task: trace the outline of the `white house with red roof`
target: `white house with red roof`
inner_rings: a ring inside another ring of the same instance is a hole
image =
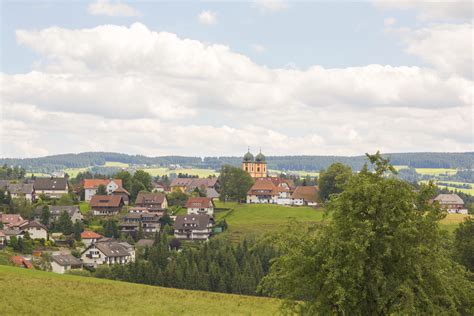
[[[85,193],[85,201],[90,201],[95,194],[96,196],[99,185],[104,185],[106,188],[106,190],[109,195],[118,190],[120,191],[124,190],[122,187],[122,179],[83,179],[83,185]]]
[[[92,231],[85,231],[81,233],[81,239],[85,246],[88,247],[92,244],[96,242],[100,239],[104,237],[103,236],[99,234]]]
[[[215,206],[214,203],[212,199],[207,197],[190,197],[187,201],[185,206],[187,209],[187,214],[194,214],[201,215],[205,214],[211,216],[213,215]]]

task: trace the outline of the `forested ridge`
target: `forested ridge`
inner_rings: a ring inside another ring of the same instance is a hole
[[[95,166],[102,166],[108,161],[120,162],[135,165],[158,166],[167,167],[173,164],[190,167],[200,168],[219,169],[223,164],[240,165],[242,157],[196,157],[174,156],[149,157],[142,155],[132,155],[108,152],[87,152],[83,153],[55,155],[37,158],[26,158],[22,159],[12,158],[0,158],[0,164],[6,164],[10,166],[20,166],[29,171],[51,171],[72,168]],[[415,168],[451,168],[470,169],[474,168],[474,152],[456,153],[441,153],[428,152],[424,153],[397,153],[383,154],[384,157],[389,157],[393,165],[404,165]],[[280,170],[297,170],[314,171],[325,169],[333,163],[340,162],[355,169],[360,169],[367,162],[365,156],[322,156],[303,155],[299,156],[267,156],[268,168]]]

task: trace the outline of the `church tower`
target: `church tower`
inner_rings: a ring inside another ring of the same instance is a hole
[[[261,152],[254,157],[250,152],[249,150],[244,156],[243,158],[242,165],[242,170],[243,170],[249,173],[252,178],[258,178],[267,177],[267,166],[265,157]]]

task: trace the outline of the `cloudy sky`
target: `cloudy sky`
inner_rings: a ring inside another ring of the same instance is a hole
[[[313,154],[318,155],[356,155],[370,152],[473,151],[474,147],[473,106],[473,10],[471,1],[445,1],[435,2],[404,0],[350,2],[346,1],[273,1],[263,0],[242,2],[156,1],[135,2],[106,0],[90,1],[1,1],[0,127],[1,157],[33,157],[61,153],[92,151],[112,151],[153,156],[171,154],[204,156],[215,155],[240,155],[249,148],[271,155]]]

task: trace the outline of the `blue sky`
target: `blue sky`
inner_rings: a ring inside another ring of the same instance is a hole
[[[1,1],[1,137],[0,157],[30,157],[61,153],[104,150],[147,155],[240,155],[249,146],[273,155],[305,154],[334,155],[357,155],[369,152],[474,151],[473,106],[473,74],[472,7],[470,1],[456,0],[448,2],[377,0],[363,2],[258,0],[243,2],[157,1],[133,2],[110,0],[85,1]]]

